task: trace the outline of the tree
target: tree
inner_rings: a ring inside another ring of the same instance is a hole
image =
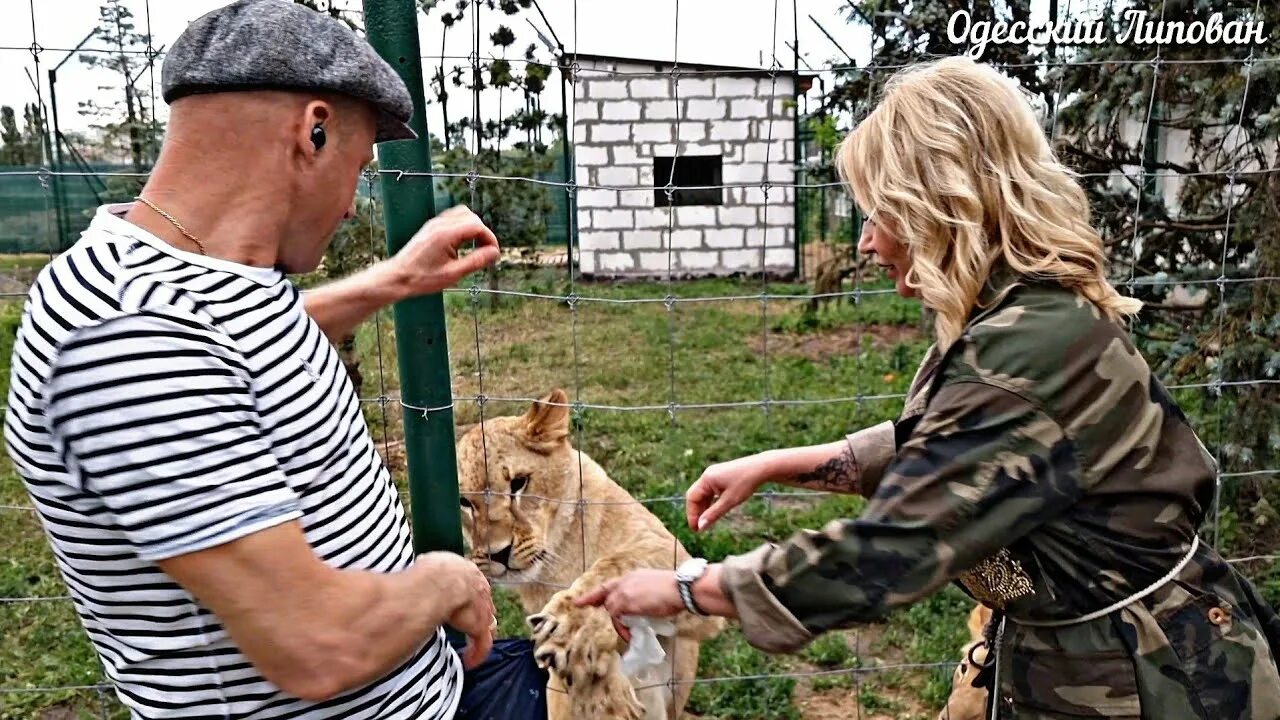
[[[148,36],[136,32],[133,12],[119,0],[105,0],[99,11],[99,23],[93,35],[107,46],[106,53],[82,53],[79,58],[85,65],[108,69],[119,76],[119,85],[102,85],[99,89],[108,92],[122,91],[123,100],[100,105],[92,100],[80,102],[80,113],[96,120],[94,127],[102,133],[104,144],[130,160],[134,172],[141,173],[158,150],[160,131],[147,109],[152,94],[149,89],[138,84],[143,74],[155,60],[148,55],[149,47]]]
[[[543,112],[540,99],[551,69],[537,60],[537,46],[529,45],[515,64],[508,57],[516,39],[513,30],[502,24],[488,37],[491,44],[500,51],[501,57],[486,59],[477,55],[475,62],[446,69],[443,58],[430,86],[442,110],[445,129],[442,152],[433,153],[433,165],[451,176],[442,185],[454,200],[467,203],[480,215],[508,247],[534,247],[548,240],[545,218],[554,211],[556,188],[517,180],[486,180],[475,176],[497,176],[533,179],[549,174],[555,165],[552,147],[542,141],[542,128],[563,128],[563,117]],[[457,0],[452,11],[443,13],[441,19],[445,28],[441,56],[446,56],[447,38],[452,29],[460,26],[468,9],[477,13],[483,8],[512,16],[531,6],[533,0]],[[447,106],[450,86],[463,89],[472,95],[472,114],[450,123]],[[488,88],[499,88],[498,105],[487,120],[481,105],[481,92]],[[497,266],[488,269],[489,286],[497,289]],[[428,15],[439,3],[426,1],[419,4]],[[519,101],[505,105],[513,94]],[[473,50],[479,39],[473,38],[469,45]],[[489,295],[492,307],[497,296]]]
[[[855,67],[846,57],[832,63],[841,69],[832,91],[823,99],[818,115],[832,114],[849,124],[866,116],[878,102],[884,81],[898,68],[932,57],[957,54],[962,49],[951,43],[948,37],[948,24],[953,14],[960,10],[970,11],[974,18],[1012,23],[1029,21],[1030,13],[1028,0],[883,0],[863,0],[849,3],[847,21],[868,26],[872,36],[872,57],[868,67]],[[1006,74],[1015,79],[1030,93],[1048,103],[1054,87],[1035,64],[1044,59],[1044,51],[1027,44],[989,45],[981,61],[1003,66]],[[834,173],[829,167],[810,169],[815,172]]]
[[[294,0],[294,3],[301,5],[315,11],[324,13],[328,15],[332,18],[345,24],[354,31],[359,32],[363,32],[363,28],[356,23],[340,8],[326,0]]]
[[[44,120],[38,107],[34,104],[26,104],[23,109],[24,126],[21,131],[18,129],[14,109],[9,106],[0,107],[0,165],[32,166],[41,164],[43,158]]]
[[[1264,44],[1251,47],[1202,44],[1163,45],[1158,73],[1149,63],[1154,47],[1116,44],[1082,47],[1058,76],[1063,89],[1058,148],[1067,162],[1082,172],[1115,267],[1120,271],[1121,289],[1149,303],[1133,329],[1158,374],[1182,385],[1210,385],[1181,391],[1178,398],[1192,411],[1197,428],[1228,473],[1280,468],[1280,394],[1273,383],[1280,377],[1280,298],[1270,281],[1213,283],[1220,277],[1235,281],[1280,276],[1280,179],[1274,171],[1280,156],[1280,69],[1274,62],[1243,63],[1247,55],[1273,59],[1280,55],[1280,37],[1273,31]],[[1280,545],[1280,490],[1273,475],[1252,474],[1223,480],[1221,503],[1223,536],[1215,539],[1229,556],[1263,554]],[[1213,4],[1225,22],[1252,20],[1272,29],[1280,20],[1278,5],[1242,0]],[[1133,7],[1168,20],[1207,20],[1209,15],[1190,0],[1133,2]],[[1272,602],[1280,601],[1280,562],[1243,568],[1263,575]],[[1124,132],[1132,126],[1145,127],[1146,132]],[[1202,283],[1176,287],[1173,282]]]
[[[21,165],[26,164],[21,160],[22,150],[22,136],[17,127],[14,111],[11,106],[2,106],[0,110],[0,164],[11,165]]]

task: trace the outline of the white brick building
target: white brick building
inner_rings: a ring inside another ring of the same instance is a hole
[[[794,191],[794,169],[796,126],[796,81],[804,88],[809,79],[787,71],[771,76],[767,70],[681,64],[678,81],[672,81],[670,63],[592,55],[577,55],[580,70],[574,84],[574,160],[576,165],[579,268],[584,277],[665,277],[669,268],[676,277],[761,273],[789,276],[796,270]]]

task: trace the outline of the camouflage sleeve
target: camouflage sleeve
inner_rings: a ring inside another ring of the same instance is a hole
[[[752,553],[725,560],[721,586],[734,603],[749,642],[771,652],[798,650],[818,633],[882,617],[892,609],[915,602],[1063,511],[1081,496],[1080,469],[1074,446],[1057,422],[1019,395],[986,382],[963,380],[944,385],[897,454],[861,518],[834,521],[820,532],[802,531],[782,544],[763,546]]]
[[[941,356],[935,346],[930,346],[917,369],[907,394],[901,416],[897,422],[886,422],[846,436],[849,451],[856,460],[859,473],[857,489],[859,493],[868,498],[873,497],[889,465],[896,456],[902,435],[914,425],[913,421],[923,410],[927,390],[940,363]]]
[[[856,486],[858,493],[866,497],[873,496],[886,470],[896,453],[895,422],[886,421],[845,436],[849,454],[855,461],[858,472]]]

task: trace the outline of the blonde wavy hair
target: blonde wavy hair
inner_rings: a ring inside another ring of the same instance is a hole
[[[1139,310],[1140,301],[1120,295],[1106,280],[1103,242],[1090,223],[1089,203],[1073,172],[1057,161],[1030,105],[1008,78],[966,57],[952,57],[906,68],[888,81],[881,102],[840,145],[837,167],[863,212],[905,244],[914,264],[904,280],[937,315],[935,326],[939,347],[948,348],[959,336],[994,266],[1001,261],[1021,277],[1054,281],[1086,297],[1114,322]]]

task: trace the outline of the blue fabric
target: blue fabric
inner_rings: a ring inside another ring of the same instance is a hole
[[[488,658],[479,666],[465,673],[463,692],[456,716],[456,720],[546,720],[547,714],[545,695],[548,676],[546,671],[537,667],[533,658],[533,645],[530,640],[520,639],[497,640]],[[460,644],[454,646],[460,650]]]

